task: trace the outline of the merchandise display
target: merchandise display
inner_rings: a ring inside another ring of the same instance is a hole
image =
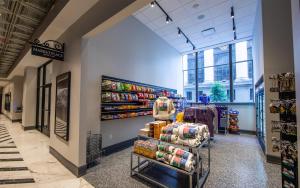
[[[153,116],[155,119],[162,120],[171,120],[173,115],[174,115],[176,111],[172,100],[167,98],[167,97],[162,96],[164,97],[160,97],[154,102],[153,109]]]
[[[147,169],[157,165],[166,167],[167,168],[189,176],[189,187],[194,187],[193,184],[197,187],[202,187],[210,171],[210,142],[208,129],[206,125],[191,123],[173,123],[162,127],[160,131],[161,132],[159,140],[145,135],[144,132],[152,127],[159,127],[157,122],[151,122],[146,124],[145,129],[141,129],[142,134],[138,136],[138,140],[134,144],[134,148],[131,154],[130,171],[132,176],[135,174],[161,186],[162,184],[146,174],[143,173],[143,169]],[[185,141],[192,139],[197,139],[201,141],[196,144],[189,144],[191,143],[184,144],[178,143],[179,138]],[[133,166],[133,161],[135,155],[137,158],[137,166]],[[203,148],[207,148],[208,154],[203,156]],[[203,161],[205,158],[209,161],[204,166]],[[160,171],[157,173],[163,175],[165,171]],[[178,176],[174,176],[175,180]],[[154,157],[154,151],[156,152]],[[141,160],[142,157],[145,160]]]
[[[239,112],[236,110],[232,110],[232,109],[228,111],[229,119],[229,125],[228,129],[229,133],[234,134],[239,134],[240,130],[239,126],[238,125],[239,120],[238,118]]]
[[[210,137],[214,137],[214,121],[216,125],[216,122],[218,122],[213,120],[215,120],[215,116],[217,113],[218,112],[211,107],[207,106],[199,106],[195,107],[190,107],[185,109],[184,112],[184,122],[197,123],[199,123],[207,125],[209,130]]]
[[[277,114],[279,115],[279,121],[274,119],[271,123],[272,127],[271,129],[273,133],[280,133],[280,138],[273,136],[272,139],[272,148],[273,152],[281,152],[281,160],[282,182],[282,187],[287,188],[293,188],[298,187],[298,164],[297,137],[297,132],[296,109],[295,77],[293,73],[285,73],[281,74],[270,75],[271,85],[270,91],[279,93],[279,99],[272,99],[270,105],[269,104],[270,113]]]
[[[153,105],[158,96],[162,96],[162,95],[170,97],[174,100],[179,100],[180,96],[176,94],[176,90],[155,86],[136,82],[115,78],[106,76],[102,76],[101,89],[101,121],[118,119],[131,118],[140,116],[144,116],[153,115]]]

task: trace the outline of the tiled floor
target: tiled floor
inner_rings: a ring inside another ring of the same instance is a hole
[[[11,123],[8,119],[3,116],[0,116],[0,123],[7,131],[0,130],[0,182],[1,183],[1,179],[16,179],[33,178],[36,183],[4,184],[0,185],[0,187],[12,188],[91,188],[92,186],[82,178],[77,178],[53,157],[49,152],[49,138],[37,131],[36,130],[24,131],[19,123]],[[1,148],[1,138],[4,133],[9,134],[11,139],[4,142],[6,145],[11,147],[16,145],[16,148]],[[27,167],[29,170],[19,171],[14,170],[6,171],[1,171],[3,167]],[[20,158],[24,161],[1,162],[1,158]],[[1,152],[20,152],[18,153],[1,154]]]
[[[234,135],[217,135],[212,143],[211,154],[211,172],[204,187],[209,188],[266,188],[264,187],[274,188],[281,187],[281,183],[280,166],[272,164],[266,163],[262,152],[255,136],[241,135],[242,136]],[[104,158],[101,160],[101,164],[89,170],[88,174],[84,176],[85,179],[97,188],[108,187],[128,188],[135,187],[150,187],[150,185],[145,183],[144,182],[130,177],[129,167],[130,163],[130,154],[131,148],[127,149]]]
[[[131,178],[129,174],[130,156],[131,148],[122,151],[101,159],[101,164],[88,170],[87,174],[81,178],[77,178],[73,175],[49,153],[49,138],[35,130],[27,131],[23,131],[19,123],[12,123],[2,116],[0,116],[0,184],[2,179],[28,179],[33,178],[36,183],[16,184],[10,184],[0,185],[0,187],[11,188],[9,187],[20,188],[86,188],[95,186],[97,188],[107,187],[108,188],[130,188],[134,187],[138,188],[149,187],[154,187],[149,184],[136,178]],[[280,166],[266,163],[263,155],[255,136],[241,135],[242,136],[232,135],[217,135],[211,145],[211,172],[205,185],[206,188],[249,188],[262,188],[267,187],[274,188],[281,187]],[[16,161],[3,161],[2,159],[12,159],[24,159]],[[17,167],[22,167],[20,172]]]

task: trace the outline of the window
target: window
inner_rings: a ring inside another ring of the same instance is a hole
[[[236,97],[234,98],[234,102],[253,102],[253,96],[249,95],[249,91],[254,89],[253,88],[253,73],[252,52],[252,42],[250,41],[242,41],[244,42],[240,42],[233,45],[233,55],[232,59],[233,63],[233,87],[236,91]]]
[[[189,91],[187,93],[186,91],[186,96],[187,100],[192,101],[192,93],[193,92]]]
[[[197,100],[192,102],[198,102],[199,99],[196,99],[196,92],[198,92],[198,96],[205,94],[210,96],[211,102],[253,102],[253,94],[249,96],[249,91],[253,93],[253,73],[252,50],[252,41],[244,41],[234,44],[232,44],[204,50],[191,54],[185,55],[183,59],[184,85],[184,92],[187,96],[187,91],[191,92],[191,99],[187,99],[188,101]],[[231,95],[230,89],[233,88],[232,97]]]
[[[196,102],[196,101],[192,99],[196,99],[196,59],[195,60],[196,55],[195,54],[191,54],[183,56],[183,67],[184,89],[184,97],[186,97],[187,101],[190,102]],[[195,97],[192,96],[195,95]]]

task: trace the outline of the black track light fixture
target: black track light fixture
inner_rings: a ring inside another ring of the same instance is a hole
[[[187,38],[186,43],[189,43],[189,40]]]
[[[150,4],[151,7],[153,8],[155,6],[155,2],[153,0]]]
[[[234,16],[234,7],[232,5],[231,10],[231,17],[233,20]]]
[[[167,15],[166,19],[166,23],[169,24],[170,23],[170,19]]]
[[[181,31],[178,27],[178,36],[181,36]]]

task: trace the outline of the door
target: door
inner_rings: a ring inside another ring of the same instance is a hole
[[[36,115],[37,113],[36,123],[36,127],[39,131],[48,136],[50,136],[50,130],[51,100],[51,81],[50,77],[51,73],[51,66],[50,62],[47,63],[38,68],[38,77],[37,84],[38,82],[37,95],[37,108]]]

